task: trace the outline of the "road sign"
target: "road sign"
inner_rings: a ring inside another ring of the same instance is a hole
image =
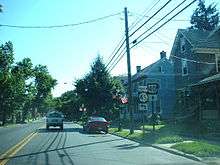
[[[138,110],[143,111],[147,111],[148,109],[146,102],[145,104],[139,103]]]
[[[151,94],[157,94],[159,89],[159,84],[157,83],[148,83],[147,85],[148,93]]]
[[[157,101],[157,95],[149,95],[149,101]]]
[[[147,92],[148,91],[147,86],[138,86],[138,91],[141,92]]]
[[[144,103],[148,102],[149,99],[148,96],[147,92],[140,92],[139,91],[138,96],[139,103]]]

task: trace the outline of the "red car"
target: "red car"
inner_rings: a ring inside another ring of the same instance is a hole
[[[101,117],[89,117],[89,118],[87,122],[83,127],[83,130],[89,133],[92,132],[94,132],[99,131],[97,132],[104,131],[106,133],[108,133],[108,130],[110,123],[105,120],[105,118]]]

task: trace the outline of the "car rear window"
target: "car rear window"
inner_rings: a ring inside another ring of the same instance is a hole
[[[52,113],[48,115],[49,118],[54,117],[61,118],[63,116],[61,114],[57,113]]]
[[[100,117],[93,117],[89,119],[91,120],[89,121],[99,121],[106,122],[106,120],[104,118]]]

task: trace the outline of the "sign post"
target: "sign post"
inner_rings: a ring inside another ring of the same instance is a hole
[[[147,92],[148,90],[147,91],[147,86],[139,86],[138,93],[138,99],[139,107],[138,107],[141,112],[142,110],[142,121],[143,127],[142,125],[143,135],[145,135],[145,129],[144,124],[145,126],[145,121],[144,112],[147,111],[147,102],[149,101],[149,97]]]
[[[152,115],[151,116],[153,124],[153,131],[155,131],[156,114],[154,111],[154,101],[158,100],[157,99],[157,95],[159,88],[159,84],[155,82],[156,83],[151,82],[153,83],[148,83],[147,86],[149,96],[150,94],[150,98],[152,105],[152,113],[151,111]]]

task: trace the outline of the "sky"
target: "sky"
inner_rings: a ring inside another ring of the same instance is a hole
[[[124,6],[128,8],[128,13],[129,35],[133,32],[169,0],[111,0],[107,1],[99,0],[45,0],[0,0],[0,4],[3,4],[3,13],[0,14],[0,24],[31,26],[47,26],[54,25],[73,24],[87,21],[106,16],[119,13],[118,15],[91,23],[83,24],[76,26],[60,28],[40,29],[24,29],[11,28],[0,26],[0,45],[10,40],[14,44],[15,62],[19,61],[26,57],[30,57],[34,65],[40,64],[47,65],[50,74],[59,82],[52,92],[55,97],[59,96],[66,91],[74,89],[74,81],[82,77],[89,72],[91,64],[99,54],[107,65],[113,51],[125,34]],[[195,3],[179,15],[173,20],[132,49],[131,50],[131,66],[132,74],[135,74],[137,64],[143,68],[160,59],[160,52],[163,50],[167,52],[167,56],[169,56],[176,33],[178,28],[186,28],[190,26],[190,17],[197,6],[197,3]],[[166,7],[131,37],[129,38],[130,42],[136,39],[139,35],[145,31],[183,0],[172,0]],[[116,66],[111,72],[111,75],[120,75],[127,74],[126,55]],[[217,0],[206,0],[206,5],[213,3],[217,4],[217,9],[220,10],[220,6]],[[193,0],[187,0],[175,13]],[[139,20],[141,20],[135,27],[131,26]],[[153,30],[161,24],[158,24]],[[156,5],[152,8],[155,3]]]

